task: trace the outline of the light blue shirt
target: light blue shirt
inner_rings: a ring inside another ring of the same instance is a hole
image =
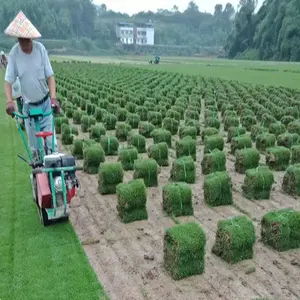
[[[5,79],[9,84],[14,84],[18,76],[20,82],[22,97],[25,103],[32,103],[41,101],[45,97],[49,91],[47,79],[54,74],[47,52],[44,46],[39,42],[33,41],[33,48],[31,53],[27,54],[22,51],[18,43],[14,45],[10,52],[8,60],[8,65],[6,70]]]

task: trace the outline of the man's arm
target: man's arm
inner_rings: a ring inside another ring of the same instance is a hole
[[[15,66],[15,61],[12,53],[11,53],[9,58],[5,75],[5,84],[4,89],[5,87],[5,92],[7,100],[7,103],[12,102],[13,102],[12,95],[12,85],[16,80],[17,74]]]
[[[53,75],[47,78],[47,80],[50,94],[50,98],[52,99],[56,99],[56,84],[54,76]]]
[[[12,85],[7,81],[5,81],[5,92],[7,100],[7,103],[12,102],[13,102],[12,95]]]

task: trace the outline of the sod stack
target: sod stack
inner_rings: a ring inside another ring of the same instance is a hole
[[[136,179],[143,179],[147,187],[154,187],[158,185],[158,167],[157,162],[153,159],[136,159],[134,163],[134,171],[133,178]]]
[[[78,135],[78,129],[75,127],[71,126],[67,124],[62,124],[62,130],[61,128],[62,133],[61,140],[63,145],[72,145],[74,140],[75,135]]]
[[[278,251],[287,251],[287,250],[300,248],[300,212],[295,210],[287,209],[272,211],[265,214],[261,222],[261,239],[264,244]]]
[[[259,152],[255,149],[251,148],[247,148],[245,149],[237,150],[235,153],[236,160],[235,161],[235,171],[241,174],[244,174],[246,170],[251,169],[257,168],[259,166],[260,156]]]
[[[171,170],[171,174],[170,179],[175,182],[184,182],[192,184],[195,183],[196,177],[196,167],[193,158],[189,156],[185,157],[182,157],[174,161],[173,162]]]
[[[138,127],[139,129],[139,134],[143,135],[145,138],[149,138],[151,137],[151,133],[155,128],[155,127],[152,123],[144,121],[142,122],[140,122]]]
[[[280,122],[286,126],[287,128],[288,124],[289,124],[295,121],[295,118],[291,116],[285,116],[281,118]]]
[[[193,138],[194,139],[198,138],[197,137],[197,128],[192,126],[184,126],[179,129],[179,135],[180,139],[185,138],[183,137],[189,136]]]
[[[196,127],[197,132],[197,136],[201,135],[200,134],[201,129],[200,122],[197,120],[186,119],[185,121],[185,125],[188,126]]]
[[[236,137],[246,134],[246,129],[247,128],[239,126],[241,127],[229,127],[228,131],[227,140],[228,143],[231,143],[233,138]]]
[[[136,221],[148,219],[148,215],[146,206],[147,198],[147,192],[145,184],[143,179],[135,179],[126,184],[125,183],[121,183],[117,185],[116,189],[117,199],[118,197],[117,208],[116,206],[120,218],[123,223],[128,223]]]
[[[206,136],[204,142],[204,154],[209,153],[215,149],[217,149],[221,151],[223,151],[224,147],[224,140],[222,136],[223,135],[217,134],[216,135]]]
[[[118,161],[121,162],[122,166],[125,171],[132,170],[133,170],[135,160],[138,159],[138,152],[136,148],[132,146],[128,146],[128,147],[120,149],[119,148]]]
[[[282,134],[286,132],[286,128],[284,124],[280,123],[276,122],[278,123],[274,123],[270,124],[269,129],[269,133],[273,134],[277,137],[281,134]]]
[[[269,168],[265,166],[261,166],[254,169],[250,169],[245,172],[246,174],[242,188],[244,197],[250,200],[266,200],[270,199],[270,195],[273,183],[274,183],[274,176],[272,172]]]
[[[117,138],[112,136],[102,136],[101,139],[101,144],[105,152],[105,155],[109,156],[113,156],[118,154],[119,142]]]
[[[128,141],[128,145],[131,145],[137,148],[139,154],[140,153],[145,153],[146,151],[146,138],[143,136],[139,134],[135,134],[133,133],[129,135],[127,139]]]
[[[169,215],[177,217],[182,216],[188,216],[193,215],[192,195],[192,191],[190,186],[185,183],[179,182],[181,183],[172,183],[168,184],[163,187],[162,195],[163,199],[163,208],[165,212]]]
[[[204,273],[205,269],[205,255],[206,235],[198,223],[186,223],[184,224],[180,224],[166,230],[164,236],[164,266],[173,279],[176,280],[195,275]]]
[[[289,149],[285,147],[279,146],[278,147],[268,148],[266,152],[266,164],[268,165],[270,169],[277,171],[285,171],[289,165],[290,157],[291,154]]]
[[[114,130],[117,122],[117,117],[113,114],[110,113],[106,114],[103,118],[103,122],[105,126],[106,130]]]
[[[140,121],[140,116],[138,114],[132,113],[128,113],[127,116],[126,123],[130,125],[132,129],[137,129]]]
[[[81,124],[82,112],[78,110],[74,110],[76,111],[73,111],[72,117],[73,119],[73,123],[74,125],[79,124]]]
[[[124,172],[122,166],[122,164],[118,162],[108,162],[100,165],[99,171],[98,186],[98,190],[102,195],[109,194],[115,194],[116,192],[116,186],[121,183],[123,182]]]
[[[257,122],[256,117],[251,115],[245,115],[247,116],[242,116],[240,121],[243,127],[245,127],[247,131],[250,131],[252,126],[256,124]]]
[[[91,126],[96,124],[96,119],[94,117],[83,115],[81,121],[81,128],[82,132],[88,132],[90,127],[91,127]]]
[[[106,133],[106,129],[102,126],[98,125],[94,125],[90,128],[89,137],[89,138],[95,140],[96,142],[100,142],[101,138],[102,135],[103,137]]]
[[[173,118],[169,117],[168,117],[163,120],[163,129],[170,131],[172,135],[173,135],[177,134],[179,126],[179,121]]]
[[[151,137],[153,137],[153,142],[156,144],[163,142],[165,142],[169,145],[167,146],[170,147],[172,146],[172,135],[170,131],[162,129],[156,129],[151,132]]]
[[[230,205],[233,203],[232,194],[232,185],[230,175],[226,172],[214,172],[216,173],[209,174],[205,176],[203,190],[204,188],[204,201],[211,206],[216,207],[214,206]]]
[[[117,138],[120,142],[125,141],[126,141],[128,136],[131,131],[131,125],[128,124],[124,122],[117,122],[116,125],[116,129],[115,134]]]
[[[202,131],[201,136],[203,142],[204,142],[206,137],[219,134],[219,130],[215,128],[207,127],[209,128],[206,128]]]
[[[300,164],[297,164],[289,166],[283,178],[282,186],[282,190],[289,195],[294,196],[300,196]]]
[[[186,156],[191,156],[196,162],[196,140],[189,136],[187,136],[182,139],[178,141],[176,141],[176,157],[178,158]]]
[[[246,135],[237,136],[239,137],[234,137],[231,142],[231,154],[234,155],[235,155],[236,150],[239,150],[247,148],[251,148],[252,146],[252,141],[250,136],[245,134]]]
[[[287,148],[291,148],[294,144],[295,145],[299,144],[300,140],[300,136],[296,133],[284,133],[286,134],[282,134],[277,137],[277,146],[282,146]]]
[[[231,116],[226,116],[224,120],[224,130],[227,131],[228,131],[230,127],[237,127],[238,129],[239,123],[239,119],[237,117]]]
[[[291,147],[291,164],[296,164],[300,163],[300,145],[295,145]]]
[[[265,152],[267,148],[274,147],[274,146],[276,142],[276,136],[273,134],[268,133],[264,133],[259,135],[258,135],[256,139],[256,149],[263,153]]]
[[[215,243],[212,249],[212,253],[213,253],[224,260],[230,264],[234,264],[244,260],[252,259],[254,255],[254,246],[256,238],[255,229],[253,224],[251,220],[246,216],[238,216],[224,220],[220,220],[218,224]]]
[[[84,147],[83,150],[83,171],[89,174],[97,174],[101,162],[102,164],[105,160],[105,154],[103,149],[100,144],[93,144],[90,146]]]
[[[204,154],[204,155],[203,159],[201,163],[202,169],[202,174],[205,175],[210,174],[215,172],[219,172],[226,171],[226,156],[225,152],[219,150],[219,149],[215,149],[210,153]]]
[[[154,144],[150,146],[148,150],[148,154],[149,158],[155,159],[158,165],[161,166],[169,166],[169,162],[168,147],[167,143],[163,142],[162,143]]]
[[[117,110],[116,115],[118,123],[119,122],[124,122],[126,121],[128,112],[126,108],[119,107]]]
[[[62,124],[69,124],[69,119],[66,117],[56,117],[54,123],[55,121],[55,130],[56,134],[61,134],[61,128]]]
[[[252,141],[256,141],[257,136],[264,133],[268,132],[268,130],[264,127],[260,125],[256,125],[258,124],[251,126],[251,131],[250,136],[252,140]]]
[[[293,122],[292,122],[288,124],[287,129],[289,133],[296,133],[300,135],[300,121],[298,120]]]
[[[75,158],[79,160],[83,159],[83,140],[82,140],[77,139],[73,141],[72,154]]]

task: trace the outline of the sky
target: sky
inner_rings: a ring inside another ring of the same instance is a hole
[[[186,9],[190,0],[94,0],[94,4],[100,4],[105,3],[108,9],[120,12],[129,14],[130,15],[142,11],[146,11],[150,10],[156,12],[158,8],[167,9],[172,9],[173,5],[177,5],[180,11],[182,11]],[[200,11],[214,13],[214,8],[216,4],[223,4],[224,7],[228,1],[236,8],[240,0],[196,0],[195,2],[199,7]],[[260,6],[262,4],[263,0],[258,0]]]

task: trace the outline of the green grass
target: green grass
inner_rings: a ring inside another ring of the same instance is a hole
[[[0,71],[0,134],[1,142],[0,163],[1,167],[0,214],[0,300],[54,300],[58,299],[63,300],[78,300],[87,299],[91,300],[108,299],[94,272],[91,267],[79,241],[70,223],[59,224],[45,228],[40,224],[35,204],[32,200],[32,194],[29,176],[30,171],[26,164],[16,157],[16,153],[23,153],[23,145],[15,124],[12,119],[5,114],[5,104],[3,88],[3,71]]]

